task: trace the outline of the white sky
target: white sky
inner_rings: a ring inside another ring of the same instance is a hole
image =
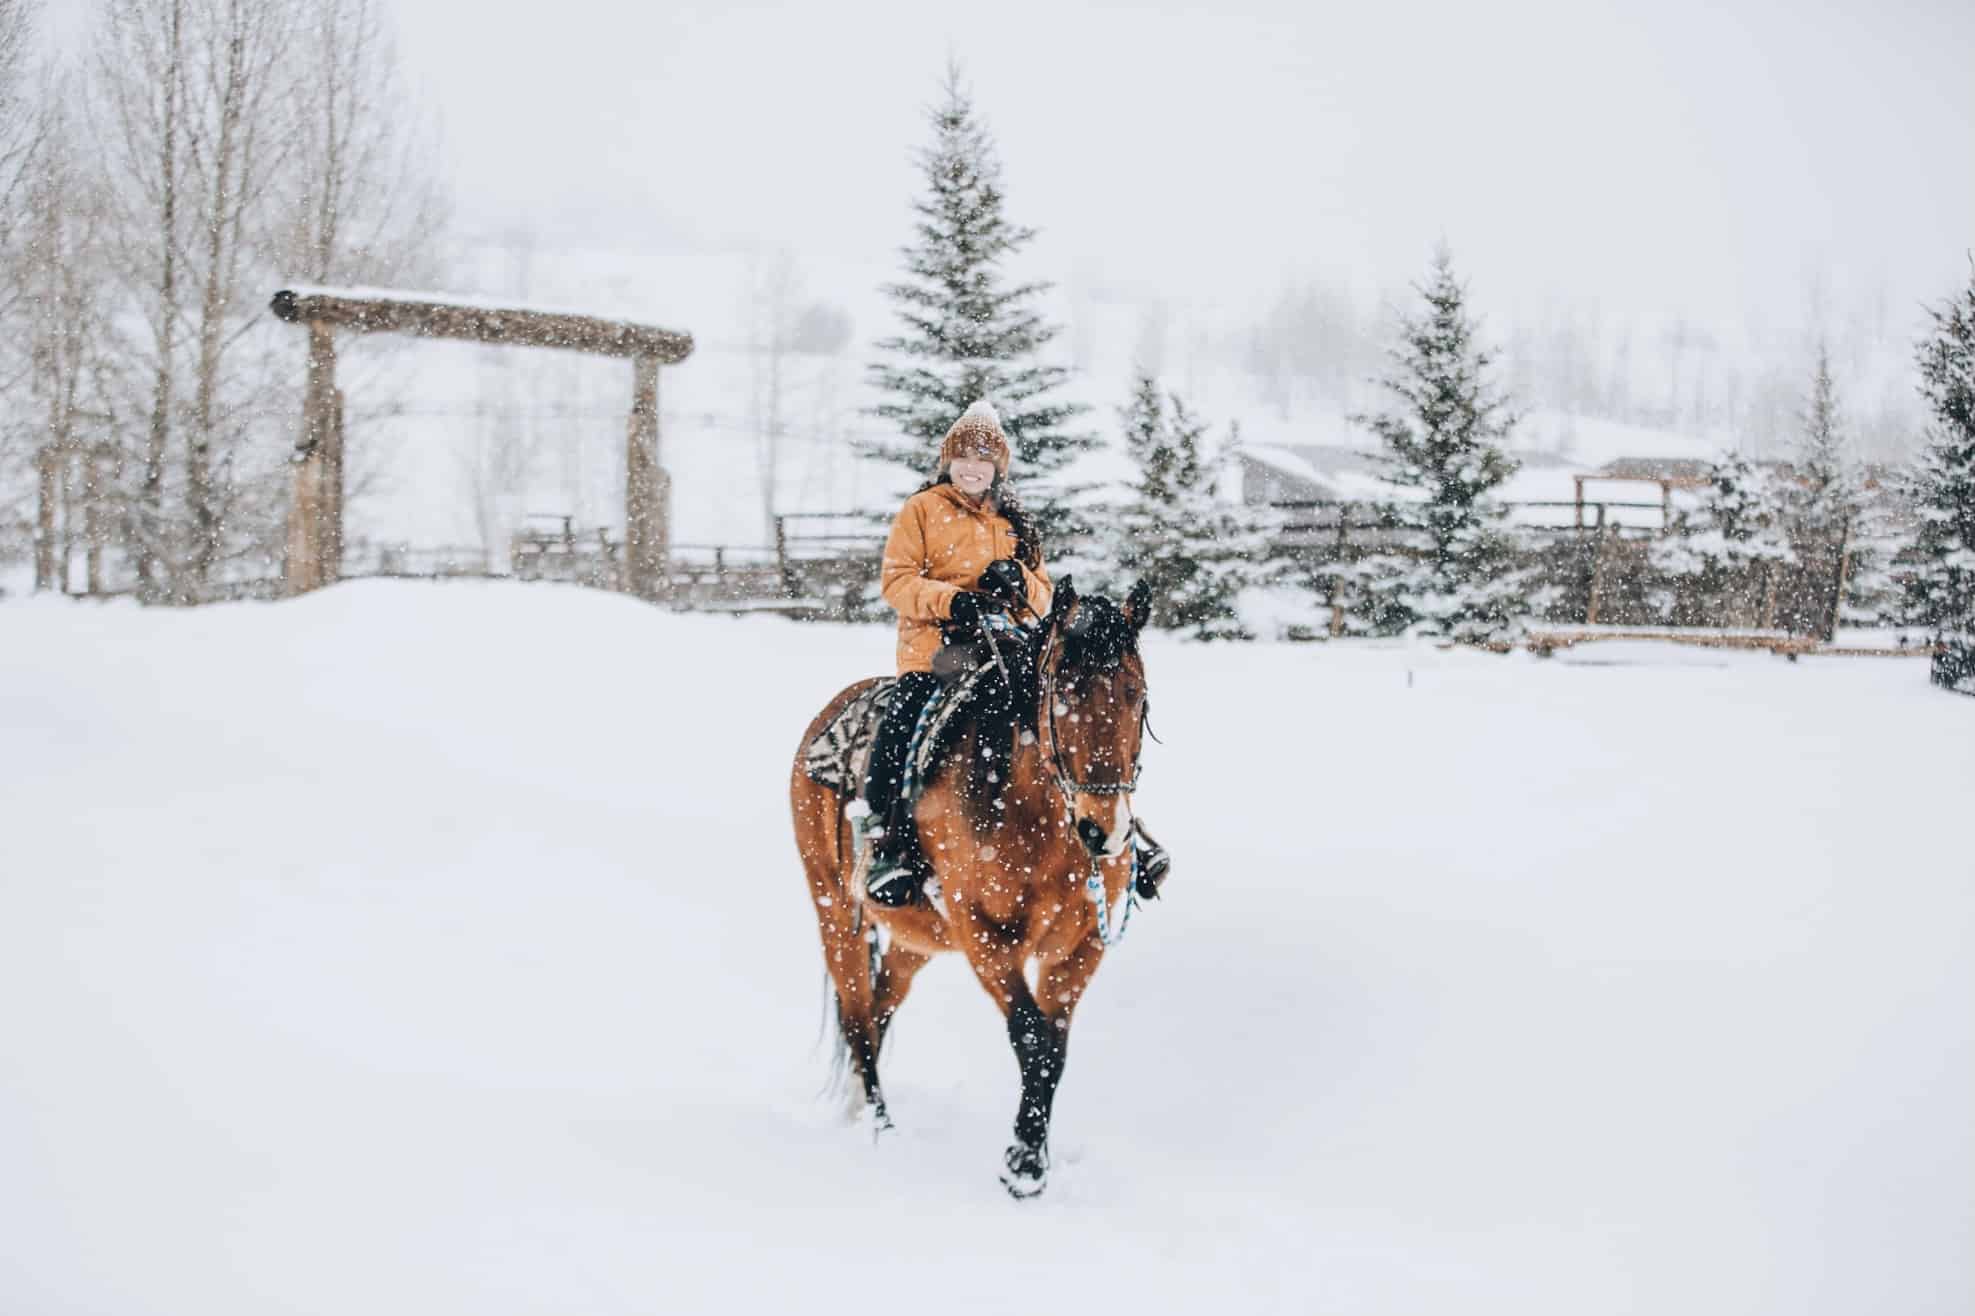
[[[1413,277],[1444,234],[1486,312],[1561,300],[1725,324],[1760,306],[1768,316],[1801,316],[1813,275],[1839,296],[1882,294],[1898,307],[1940,298],[1963,277],[1975,230],[1975,8],[1965,0],[1833,0],[1812,4],[1420,0],[1382,5],[1238,2],[1221,10],[1050,0],[961,6],[860,0],[824,5],[578,0],[484,0],[465,18],[456,0],[393,0],[404,55],[423,99],[441,113],[466,228],[484,233],[528,228],[676,260],[680,249],[789,246],[820,296],[888,269],[910,226],[911,163],[946,55],[959,55],[1003,155],[1012,217],[1043,230],[1034,255],[1051,275],[1146,296],[1260,298],[1285,271],[1316,273],[1371,291]]]

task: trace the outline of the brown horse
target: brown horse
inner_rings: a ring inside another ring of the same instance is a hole
[[[1136,781],[1147,700],[1145,669],[1137,647],[1150,599],[1142,581],[1121,609],[1102,597],[1079,598],[1066,576],[1025,653],[1013,654],[991,680],[1001,683],[1001,699],[987,698],[961,730],[916,803],[916,821],[934,872],[934,898],[895,910],[864,900],[844,797],[807,777],[799,750],[790,788],[795,831],[835,989],[839,1029],[866,1108],[880,1130],[891,1127],[878,1077],[878,1058],[885,1033],[920,969],[937,953],[959,951],[1004,1014],[1023,1089],[1001,1180],[1017,1198],[1042,1192],[1048,1171],[1047,1135],[1054,1096],[1064,1065],[1071,1017],[1110,944],[1121,934],[1133,880],[1130,799]],[[805,747],[846,703],[872,684],[865,680],[838,694],[804,732]]]

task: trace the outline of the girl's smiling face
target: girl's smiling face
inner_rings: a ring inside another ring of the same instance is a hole
[[[954,457],[949,464],[949,471],[954,485],[963,493],[972,498],[980,498],[992,483],[996,473],[995,462],[984,458]]]

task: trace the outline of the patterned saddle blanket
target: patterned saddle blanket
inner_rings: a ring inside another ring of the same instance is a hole
[[[897,678],[882,678],[843,707],[810,741],[804,752],[804,772],[813,780],[839,794],[852,797],[860,795],[879,727],[897,689]]]
[[[890,708],[898,685],[896,677],[882,678],[851,701],[811,740],[804,753],[804,771],[811,779],[843,796],[861,796],[880,723]],[[908,746],[904,785],[906,800],[916,798],[924,783],[931,780],[950,727],[968,703],[978,685],[995,669],[990,662],[943,686],[925,705]]]

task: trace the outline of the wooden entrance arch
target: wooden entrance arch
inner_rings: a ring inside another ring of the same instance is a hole
[[[632,360],[632,400],[627,433],[625,499],[625,546],[621,589],[646,598],[660,598],[667,586],[670,481],[659,461],[659,366],[683,361],[694,348],[689,334],[579,314],[451,301],[422,294],[353,289],[297,288],[276,292],[270,307],[278,319],[307,326],[309,343],[302,430],[297,446],[284,569],[285,593],[298,594],[333,582],[339,577],[343,540],[343,403],[334,380],[336,332],[382,332],[510,346],[542,347]]]

